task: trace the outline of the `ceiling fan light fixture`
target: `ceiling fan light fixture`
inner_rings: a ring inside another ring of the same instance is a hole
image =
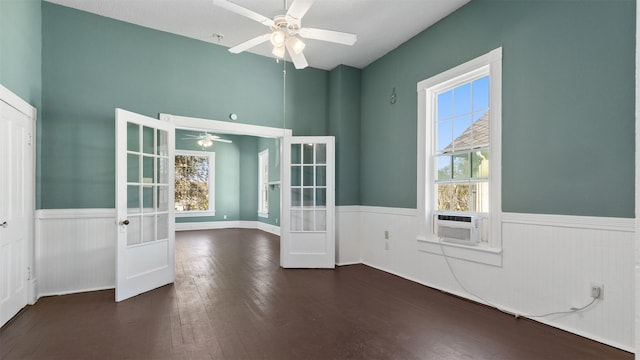
[[[274,46],[272,53],[273,55],[280,59],[283,59],[285,55],[285,47],[283,46]]]
[[[287,43],[290,48],[290,50],[292,50],[297,54],[301,54],[304,49],[306,45],[305,43],[298,38],[294,36],[291,36],[287,41]]]
[[[275,30],[271,35],[270,40],[271,42],[274,47],[283,47],[285,43],[286,39],[286,34],[281,30]]]
[[[213,141],[209,139],[202,139],[198,140],[197,144],[202,147],[209,147],[213,145]]]

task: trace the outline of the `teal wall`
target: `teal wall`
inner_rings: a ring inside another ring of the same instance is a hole
[[[240,139],[241,146],[240,159],[240,185],[241,189],[239,199],[241,212],[240,214],[241,220],[245,220],[254,221],[258,220],[257,212],[258,208],[258,138],[254,137],[244,136]]]
[[[0,0],[0,84],[15,93],[40,111],[42,103],[42,57],[41,0]],[[41,152],[40,146],[41,140],[41,113],[39,113],[36,125],[36,176],[40,176]],[[36,190],[36,205],[40,205],[40,189],[39,184]]]
[[[42,6],[43,121],[42,168],[40,172],[41,200],[40,208],[114,208],[115,168],[114,109],[118,107],[153,117],[163,113],[224,120],[233,112],[238,114],[239,122],[276,127],[283,127],[283,64],[268,58],[246,53],[238,55],[230,54],[224,47],[141,27],[44,2]],[[326,135],[328,118],[328,72],[311,68],[301,70],[287,69],[287,127],[292,129],[295,135]]]
[[[341,65],[330,71],[329,90],[329,134],[335,136],[336,144],[336,204],[343,205],[356,205],[360,204],[360,154],[361,111],[360,107],[361,89],[361,69]]]
[[[498,47],[503,46],[503,115],[502,210],[507,212],[626,217],[634,217],[634,142],[635,4],[633,0],[597,1],[507,1],[475,0],[364,69],[362,73],[361,174],[361,205],[416,208],[416,118],[417,106],[416,83]],[[395,106],[388,101],[394,86],[398,97]]]

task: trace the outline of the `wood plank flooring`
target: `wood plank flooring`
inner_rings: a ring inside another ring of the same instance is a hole
[[[526,319],[517,319],[481,305],[452,296],[363,265],[344,266],[333,270],[284,270],[279,267],[279,237],[255,230],[228,229],[224,230],[180,232],[176,236],[176,283],[116,304],[113,290],[43,298],[22,312],[0,331],[0,358],[11,359],[634,359],[632,354]]]

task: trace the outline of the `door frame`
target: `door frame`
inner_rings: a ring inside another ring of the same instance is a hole
[[[27,275],[27,304],[32,305],[38,300],[37,287],[37,282],[35,262],[35,252],[36,254],[35,241],[37,230],[35,224],[36,194],[36,161],[38,148],[37,145],[37,109],[12,91],[0,84],[0,100],[8,104],[29,117],[31,124],[32,139],[31,140],[33,150],[30,169],[32,175],[30,179],[25,179],[28,181],[27,188],[31,190],[30,196],[32,200],[30,207],[30,218],[29,223],[31,227],[28,229],[26,255]]]

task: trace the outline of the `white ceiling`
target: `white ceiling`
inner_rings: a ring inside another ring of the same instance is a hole
[[[303,26],[346,32],[357,34],[358,40],[354,46],[347,46],[315,40],[305,39],[306,46],[304,53],[311,67],[330,70],[341,64],[363,68],[465,4],[471,0],[317,0],[301,21]],[[234,46],[269,31],[264,25],[217,7],[209,0],[46,0],[54,3],[101,15],[107,17],[228,47]],[[235,3],[270,18],[286,13],[285,7],[291,4],[292,0],[231,0]],[[271,57],[271,48],[268,42],[253,48],[250,52]],[[213,34],[220,34],[224,37],[219,41]]]

